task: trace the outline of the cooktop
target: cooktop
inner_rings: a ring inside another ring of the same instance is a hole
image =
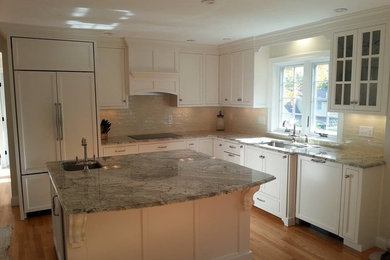
[[[167,138],[177,138],[181,136],[176,134],[170,133],[155,133],[157,134],[152,134],[134,135],[129,135],[128,137],[132,138],[136,140],[154,139]]]

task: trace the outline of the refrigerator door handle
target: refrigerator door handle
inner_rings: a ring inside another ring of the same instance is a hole
[[[63,140],[63,125],[62,110],[62,103],[58,103],[59,111],[59,131],[60,135],[59,136],[60,140]]]
[[[59,138],[59,118],[58,107],[58,103],[53,104],[55,105],[55,119],[56,123],[55,121],[56,125],[56,139],[58,142]]]

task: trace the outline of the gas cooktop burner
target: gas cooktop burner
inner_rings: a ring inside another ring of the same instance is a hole
[[[181,136],[176,134],[170,133],[156,133],[158,134],[153,134],[135,135],[129,135],[128,137],[132,138],[136,140],[156,139],[165,138],[177,138]]]

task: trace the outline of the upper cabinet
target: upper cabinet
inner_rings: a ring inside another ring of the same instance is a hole
[[[178,106],[182,107],[187,106],[215,106],[219,105],[218,100],[218,74],[219,58],[217,55],[213,55],[193,53],[180,53],[179,58],[180,92],[178,98]]]
[[[92,42],[61,40],[40,39],[30,38],[12,37],[12,44],[13,62],[14,70],[25,70],[60,71],[79,71],[94,72],[94,47]]]
[[[334,34],[331,67],[332,65],[332,73],[330,91],[330,111],[343,112],[361,112],[382,113],[386,113],[387,95],[388,75],[388,65],[385,64],[385,49],[386,43],[385,24],[377,26],[336,33]]]
[[[262,107],[266,107],[267,93],[267,80],[268,48],[264,47],[257,51],[252,49],[220,55],[220,94],[221,104],[225,106],[250,107],[254,107],[258,108]]]
[[[126,66],[126,51],[125,47],[117,48],[109,47],[97,47],[97,82],[99,102],[99,109],[114,109],[127,108],[128,106],[127,94],[128,90],[128,74]]]

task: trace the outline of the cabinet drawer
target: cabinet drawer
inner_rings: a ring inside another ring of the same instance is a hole
[[[280,202],[281,201],[270,198],[262,193],[263,192],[259,191],[255,193],[253,198],[254,200],[254,204],[255,206],[273,214],[278,215],[280,214]]]
[[[51,208],[50,183],[49,177],[48,173],[43,173],[39,174],[26,175],[22,176],[23,193],[24,209],[25,213],[31,212],[49,209]]]
[[[178,142],[167,142],[148,144],[140,144],[139,147],[139,152],[142,153],[152,152],[161,151],[167,151],[172,150],[185,149],[187,148],[186,145],[185,141],[180,141]]]
[[[224,151],[230,153],[238,155],[241,155],[241,151],[243,151],[243,145],[237,143],[231,142],[225,142],[225,144]]]
[[[110,156],[121,155],[134,154],[138,153],[138,145],[127,145],[123,146],[119,146],[105,147],[103,149],[103,156]]]
[[[242,156],[231,153],[225,151],[224,154],[224,155],[223,159],[230,162],[238,164],[241,164],[241,157]]]
[[[198,151],[198,144],[197,140],[187,140],[186,143],[186,148],[194,151]]]

